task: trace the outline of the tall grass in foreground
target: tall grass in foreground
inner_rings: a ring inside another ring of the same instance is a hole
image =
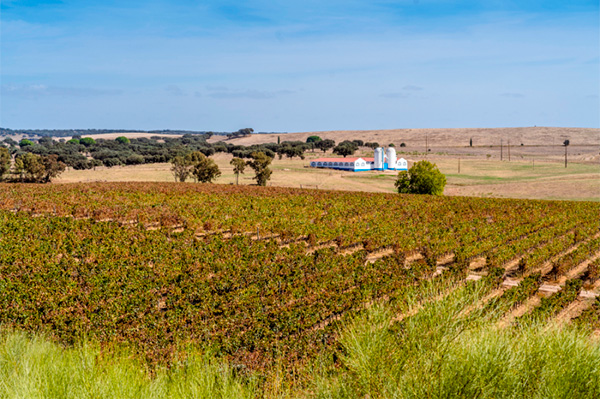
[[[192,355],[168,369],[157,369],[151,374],[139,359],[126,353],[105,354],[91,344],[65,349],[43,338],[16,332],[0,332],[0,398],[238,398],[261,397],[373,398],[494,398],[515,397],[538,398],[600,398],[600,343],[589,338],[589,330],[532,323],[523,326],[498,329],[495,322],[503,311],[479,305],[491,286],[483,281],[461,286],[442,297],[445,287],[424,287],[417,299],[436,297],[440,300],[427,302],[418,313],[396,323],[389,306],[373,306],[350,321],[340,331],[338,355],[341,361],[335,366],[318,360],[291,383],[285,379],[289,372],[282,363],[263,375],[250,373],[241,375],[222,362],[208,355]]]
[[[341,372],[317,379],[315,392],[317,397],[330,398],[356,398],[360,397],[379,398],[501,398],[510,397],[539,398],[600,398],[600,342],[591,340],[586,332],[577,328],[537,324],[499,329],[492,322],[498,316],[472,306],[481,298],[475,285],[457,291],[443,300],[431,304],[416,315],[398,324],[392,324],[392,316],[386,308],[374,307],[350,323],[341,334],[340,341],[343,351]]]
[[[248,398],[256,396],[254,384],[235,375],[230,368],[206,356],[192,356],[184,362],[169,369],[156,369],[151,378],[149,372],[136,357],[125,354],[103,355],[99,349],[89,345],[65,349],[49,341],[39,337],[29,337],[22,333],[4,332],[0,336],[0,398],[157,398]]]

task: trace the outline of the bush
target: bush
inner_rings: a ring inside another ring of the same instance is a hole
[[[84,137],[86,138],[81,138],[79,141],[79,143],[87,147],[91,146],[91,145],[95,144],[95,140],[94,139],[89,137]]]
[[[111,158],[106,158],[102,160],[104,166],[109,167],[115,166],[122,165],[122,164],[121,160],[117,157],[109,157]]]
[[[438,195],[442,195],[446,182],[446,177],[439,170],[436,165],[426,161],[421,161],[416,163],[407,171],[400,171],[395,185],[399,193],[423,194]]]
[[[143,156],[136,154],[135,154],[128,156],[126,159],[126,164],[129,165],[135,165],[142,164],[145,162],[145,158]]]
[[[121,144],[129,144],[130,142],[129,138],[128,138],[124,136],[120,136],[115,139],[115,141]]]

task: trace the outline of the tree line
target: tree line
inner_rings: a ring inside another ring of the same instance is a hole
[[[303,158],[306,151],[317,149],[326,152],[332,149],[334,153],[344,156],[352,155],[363,142],[359,140],[345,141],[336,145],[335,141],[328,139],[322,140],[316,136],[306,141],[281,141],[273,143],[245,146],[223,141],[212,143],[206,141],[213,135],[209,133],[196,135],[188,134],[181,137],[167,137],[153,136],[149,138],[127,138],[123,136],[114,140],[104,139],[96,139],[75,135],[68,141],[64,139],[55,140],[50,137],[42,137],[37,140],[24,139],[18,142],[10,137],[0,141],[0,145],[8,150],[11,157],[15,159],[29,153],[44,157],[55,155],[57,160],[76,170],[92,169],[98,166],[113,167],[113,166],[171,162],[176,156],[185,156],[193,152],[200,152],[206,156],[210,156],[218,152],[229,153],[238,158],[251,159],[253,153],[261,152],[271,158]]]
[[[268,165],[273,158],[285,156],[289,158],[298,157],[304,159],[304,152],[315,147],[309,143],[293,141],[246,146],[225,142],[210,143],[206,141],[212,136],[211,132],[204,134],[187,134],[181,137],[167,137],[153,136],[149,138],[129,138],[122,136],[114,140],[104,139],[96,139],[75,135],[69,140],[62,139],[56,140],[46,136],[37,140],[23,139],[18,142],[10,137],[0,140],[0,148],[2,152],[0,171],[0,179],[9,181],[38,182],[48,181],[57,176],[68,167],[78,170],[91,169],[99,166],[112,167],[116,166],[171,162],[179,172],[174,171],[177,180],[181,181],[182,176],[191,177],[199,181],[214,180],[215,173],[209,173],[212,179],[202,175],[206,169],[210,171],[204,159],[218,152],[233,154],[234,158],[249,160],[246,164],[258,170],[257,183],[264,185],[269,176]],[[326,151],[336,144],[331,140],[323,140],[324,144],[317,147]],[[249,129],[240,129],[241,134],[250,134]]]
[[[44,136],[38,139],[23,139],[18,142],[10,137],[0,140],[1,157],[0,162],[0,179],[9,181],[30,182],[48,182],[69,167],[78,170],[92,169],[101,166],[108,167],[156,163],[171,163],[174,176],[177,181],[185,181],[190,177],[196,181],[203,182],[214,181],[220,174],[218,167],[209,157],[219,152],[232,154],[236,163],[236,180],[244,170],[241,165],[252,167],[256,174],[255,179],[259,185],[265,185],[272,171],[267,167],[276,156],[280,159],[284,157],[305,159],[305,151],[331,151],[344,157],[352,155],[362,146],[373,148],[379,147],[379,143],[359,140],[346,140],[337,144],[334,140],[311,136],[305,141],[281,141],[280,135],[275,143],[260,144],[247,146],[232,143],[228,141],[208,142],[214,133],[207,132],[202,134],[186,134],[180,137],[151,136],[150,138],[129,138],[122,136],[113,139],[95,139],[75,134],[68,140],[61,138],[57,140],[49,136]],[[253,129],[245,128],[228,135],[228,139],[247,136],[253,133]]]

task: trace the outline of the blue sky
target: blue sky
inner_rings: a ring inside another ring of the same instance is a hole
[[[600,127],[600,38],[598,1],[502,1],[390,0],[218,1],[118,1],[0,0],[1,68],[0,126],[12,128],[81,128],[176,129],[230,131],[249,126],[258,131],[296,131],[350,129],[539,126]]]

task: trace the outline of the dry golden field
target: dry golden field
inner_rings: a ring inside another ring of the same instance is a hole
[[[306,138],[312,135],[317,135],[324,139],[332,139],[337,142],[349,139],[360,139],[366,142],[377,142],[382,145],[393,143],[397,146],[403,142],[409,147],[417,147],[424,148],[426,136],[433,151],[439,148],[452,147],[463,147],[469,145],[469,139],[473,137],[473,145],[477,147],[495,145],[499,146],[502,138],[505,145],[510,140],[512,146],[518,146],[522,143],[527,146],[548,145],[560,145],[564,140],[569,139],[572,145],[600,145],[600,129],[586,128],[537,127],[517,127],[513,128],[466,128],[444,129],[402,129],[351,131],[348,130],[275,134],[254,134],[248,137],[232,140],[231,142],[245,145],[277,142],[277,136],[281,136],[281,140],[297,140],[306,141]],[[225,136],[213,136],[210,141],[219,141],[224,140]]]
[[[448,183],[445,190],[446,195],[517,198],[588,200],[600,201],[600,168],[597,163],[570,163],[566,169],[562,163],[549,160],[538,160],[534,162],[526,158],[507,161],[500,161],[493,158],[469,157],[465,156],[460,158],[460,173],[458,173],[458,157],[446,155],[429,154],[426,158],[422,155],[399,154],[409,160],[409,167],[413,162],[423,159],[427,159],[437,164],[442,172],[447,176]],[[369,172],[345,172],[326,169],[316,169],[307,167],[310,160],[322,155],[322,153],[307,153],[306,160],[290,159],[274,160],[272,165],[273,173],[269,185],[278,186],[356,191],[393,192],[396,173],[375,171]],[[168,164],[147,164],[134,166],[125,166],[82,171],[68,170],[54,181],[58,183],[106,181],[175,181]],[[236,181],[230,162],[232,155],[219,153],[213,156],[223,174],[215,182],[219,184],[232,184]],[[240,175],[239,183],[246,185],[254,183],[252,170],[248,168],[245,174]]]

